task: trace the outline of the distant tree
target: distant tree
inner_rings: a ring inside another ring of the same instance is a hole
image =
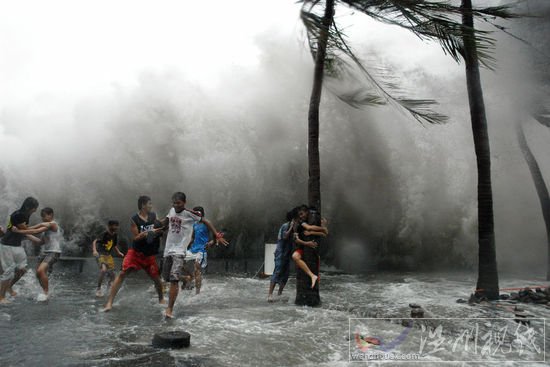
[[[550,196],[543,176],[539,165],[527,142],[521,123],[516,124],[516,131],[519,145],[532,177],[541,207],[546,230],[547,246],[547,274],[546,279],[550,281]],[[550,120],[542,115],[534,116],[541,124],[545,125],[546,120]]]

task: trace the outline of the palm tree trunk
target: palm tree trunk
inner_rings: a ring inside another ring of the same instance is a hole
[[[522,128],[519,122],[516,127],[519,145],[530,171],[539,199],[541,207],[546,228],[547,240],[547,246],[548,250],[547,255],[547,275],[546,279],[550,281],[550,196],[543,176],[537,161],[528,145]]]
[[[308,204],[320,210],[321,206],[320,177],[319,134],[319,109],[323,84],[324,69],[326,57],[326,52],[330,26],[332,25],[334,13],[334,0],[326,0],[324,15],[322,19],[323,26],[319,34],[315,57],[314,78],[310,101],[308,117],[308,159],[309,169],[308,192]],[[310,277],[298,267],[296,269],[296,295],[295,304],[300,305],[315,306],[319,306],[321,303],[319,292],[319,283],[318,281],[312,289]],[[315,275],[319,276],[319,255],[318,250],[308,247],[304,247],[302,259],[308,267]]]
[[[498,300],[499,290],[494,229],[493,206],[491,175],[490,149],[487,123],[480,76],[476,44],[474,38],[474,26],[471,0],[462,0],[461,6],[462,10],[462,22],[465,27],[463,40],[464,44],[464,57],[465,61],[467,86],[474,143],[477,161],[478,181],[478,232],[479,254],[478,277],[476,295]]]
[[[312,90],[310,98],[308,117],[308,157],[309,169],[308,192],[308,201],[309,205],[321,210],[320,171],[319,140],[319,109],[321,98],[327,45],[330,27],[333,21],[334,9],[334,0],[326,0],[326,5],[324,15],[322,21],[323,27],[318,38],[315,58],[314,77]]]

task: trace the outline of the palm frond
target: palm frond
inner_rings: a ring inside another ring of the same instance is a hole
[[[341,32],[335,22],[328,29],[321,23],[322,17],[311,12],[311,8],[302,8],[302,19],[306,28],[311,52],[314,58],[316,53],[316,41],[322,29],[328,31],[329,35],[327,49],[327,58],[325,62],[326,76],[336,79],[344,79],[355,80],[360,75],[362,80],[361,87],[355,88],[351,91],[342,92],[333,87],[330,83],[326,85],[338,98],[353,107],[358,108],[363,106],[374,105],[391,104],[409,113],[419,122],[433,124],[446,122],[447,117],[430,109],[438,103],[430,99],[423,99],[415,100],[404,96],[404,92],[399,89],[397,79],[384,72],[384,70],[371,67],[367,68],[362,60],[358,58],[347,42],[345,34]]]
[[[423,40],[429,39],[438,41],[445,53],[451,56],[458,62],[461,57],[464,37],[473,37],[476,45],[480,52],[479,58],[482,65],[491,68],[495,62],[490,52],[494,47],[494,42],[489,36],[490,32],[472,29],[468,30],[459,22],[464,11],[461,7],[452,5],[447,1],[403,0],[339,0],[339,2],[345,4],[350,8],[383,23],[397,26],[409,30]],[[510,19],[518,16],[510,11],[510,6],[504,6],[477,8],[472,9],[472,16],[486,20],[490,17],[504,19]],[[310,1],[305,0],[304,3],[309,3]]]

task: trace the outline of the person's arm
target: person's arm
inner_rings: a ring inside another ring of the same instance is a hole
[[[299,238],[297,234],[295,234],[295,240],[296,244],[306,246],[313,248],[315,248],[319,245],[314,241],[304,241]]]
[[[92,241],[92,246],[93,256],[98,258],[99,254],[97,250],[96,243],[97,243],[97,239],[94,239],[93,243]]]
[[[191,239],[187,247],[187,249],[190,249],[192,246],[194,242],[195,238],[195,231],[194,228],[192,234]]]
[[[119,256],[123,258],[125,256],[120,250],[118,247],[118,245],[115,245],[114,247],[115,251]]]
[[[147,236],[147,232],[142,232],[140,233],[138,228],[135,222],[132,219],[131,223],[131,227],[130,230],[132,234],[132,241],[136,241],[145,239]]]
[[[158,221],[160,222],[162,227],[161,227],[164,231],[164,229],[168,229],[169,221],[168,215],[167,217],[166,217],[161,220]]]
[[[294,220],[292,220],[289,224],[287,231],[284,232],[283,237],[285,240],[288,239],[294,227]]]
[[[328,235],[328,228],[321,226],[314,225],[310,225],[306,223],[302,223],[303,228],[307,231],[312,232],[321,232],[325,234],[325,236]]]
[[[228,246],[229,242],[223,237],[223,233],[216,230],[212,223],[205,218],[202,218],[202,221],[207,227],[210,231],[214,237],[214,240],[216,244],[220,244],[220,243],[225,246]]]
[[[33,235],[27,234],[26,237],[36,245],[43,245],[45,242],[43,238],[39,238]]]
[[[327,236],[325,232],[311,231],[305,230],[304,233],[305,236],[310,236],[325,237]]]
[[[29,234],[38,234],[44,232],[48,230],[48,227],[44,226],[39,226],[36,228],[32,228],[27,227],[27,225],[23,223],[15,225],[11,228],[11,232],[28,235]]]

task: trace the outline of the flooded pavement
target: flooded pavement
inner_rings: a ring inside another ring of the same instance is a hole
[[[521,305],[533,318],[528,329],[517,331],[521,325],[514,321],[513,304],[506,302],[474,306],[455,302],[460,298],[467,298],[472,291],[475,280],[472,274],[402,274],[390,273],[367,275],[322,274],[321,286],[322,306],[318,308],[297,307],[293,304],[295,288],[292,277],[281,300],[271,304],[266,302],[268,280],[247,277],[243,275],[206,274],[200,296],[189,290],[181,292],[175,308],[175,320],[165,320],[151,282],[143,273],[128,278],[118,296],[112,311],[108,313],[101,312],[104,299],[94,297],[96,275],[93,271],[75,272],[72,268],[55,268],[51,278],[51,297],[47,303],[36,302],[39,288],[33,274],[29,273],[18,284],[19,296],[9,305],[0,307],[0,366],[306,366],[338,366],[359,365],[349,359],[365,358],[368,353],[419,354],[422,362],[435,365],[454,360],[455,365],[470,365],[470,361],[482,361],[475,366],[502,364],[511,365],[548,365],[535,362],[544,358],[544,344],[550,341],[544,334],[545,321],[550,315],[550,309],[543,305]],[[165,350],[152,348],[151,341],[155,333],[183,329],[191,334],[191,347],[179,350]],[[427,320],[423,323],[410,324],[410,303],[417,303],[425,309],[425,317],[448,320]],[[503,288],[546,283],[541,279],[504,279],[500,280]],[[361,341],[366,336],[378,338],[383,343],[378,347]],[[401,362],[389,361],[380,365],[419,366],[418,362]],[[486,331],[497,328],[502,340],[499,348],[497,336]]]

